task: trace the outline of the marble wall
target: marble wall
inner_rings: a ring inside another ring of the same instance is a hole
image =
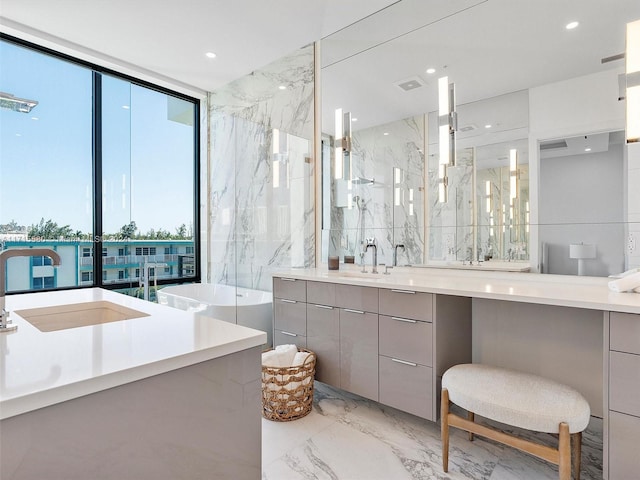
[[[208,183],[207,188],[208,213],[207,226],[210,235],[207,254],[207,281],[263,290],[271,290],[271,272],[278,267],[312,267],[315,263],[313,143],[314,85],[314,47],[309,45],[210,94],[209,105]]]
[[[359,264],[364,239],[374,237],[378,245],[378,263],[392,264],[395,244],[404,245],[404,249],[398,248],[397,265],[423,263],[424,239],[424,161],[425,121],[423,115],[352,132],[351,171],[351,189],[347,178],[334,181],[333,160],[331,156],[331,203],[329,225],[323,227],[325,236],[329,240],[328,255],[354,255]],[[371,253],[365,253],[364,262],[371,264]],[[325,155],[334,149],[324,149]]]

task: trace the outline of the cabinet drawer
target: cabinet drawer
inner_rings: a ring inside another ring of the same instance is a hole
[[[387,315],[426,321],[432,321],[432,315],[433,295],[427,293],[404,290],[380,289],[379,296],[379,302],[380,308],[379,313]]]
[[[433,400],[432,383],[432,368],[414,364],[407,364],[396,359],[380,356],[379,361],[380,387],[379,402],[433,421],[432,415]]]
[[[638,472],[640,472],[640,457],[638,454],[638,445],[640,445],[640,418],[635,417],[615,412],[610,412],[609,419],[609,479],[613,480],[638,478]]]
[[[364,287],[349,285],[336,284],[336,292],[335,290],[336,301],[335,305],[339,307],[365,311],[374,313],[378,313],[378,288]]]
[[[283,277],[273,277],[273,293],[274,297],[300,301],[305,302],[306,300],[306,281],[302,280]]]
[[[280,345],[295,344],[299,348],[307,348],[307,343],[306,336],[300,335],[285,331],[275,330],[274,333],[274,347]]]
[[[301,335],[306,335],[306,303],[303,303],[293,300],[274,298],[274,327],[275,329],[287,331]]]
[[[405,360],[426,366],[432,366],[432,323],[409,319],[380,315],[379,320],[379,338],[380,354],[386,356]]]
[[[640,416],[640,355],[615,352],[610,352],[609,373],[609,409],[620,412]]]
[[[623,352],[640,354],[640,315],[629,314],[614,312],[610,312],[610,349]]]
[[[334,306],[336,305],[335,298],[336,284],[320,282],[315,282],[307,281],[307,303]]]

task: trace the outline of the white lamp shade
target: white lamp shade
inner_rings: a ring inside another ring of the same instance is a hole
[[[570,259],[591,259],[596,258],[596,245],[580,244],[570,244]]]

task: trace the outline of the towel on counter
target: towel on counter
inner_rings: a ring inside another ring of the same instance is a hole
[[[640,293],[640,272],[631,273],[616,280],[608,282],[609,289],[615,292],[622,292],[635,291],[636,293]]]

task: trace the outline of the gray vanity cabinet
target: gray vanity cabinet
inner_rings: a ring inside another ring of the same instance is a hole
[[[429,294],[404,290],[393,290],[381,289],[379,297],[379,370],[380,374],[379,395],[379,402],[433,421],[433,319],[433,295]]]
[[[273,342],[274,346],[285,344],[294,344],[301,348],[306,348],[307,323],[306,318],[306,281],[297,279],[282,278],[274,277],[274,290],[273,307],[274,329]]]
[[[274,277],[274,344],[291,343],[306,347],[317,354],[316,379],[342,389],[433,421],[437,419],[439,380],[446,369],[454,364],[471,362],[471,299],[467,298],[397,289],[368,287],[310,280],[289,281],[283,278]]]
[[[640,445],[640,315],[611,312],[609,318],[609,377],[608,386],[608,471],[610,480],[637,478],[640,467],[640,458],[638,454],[638,445]]]

